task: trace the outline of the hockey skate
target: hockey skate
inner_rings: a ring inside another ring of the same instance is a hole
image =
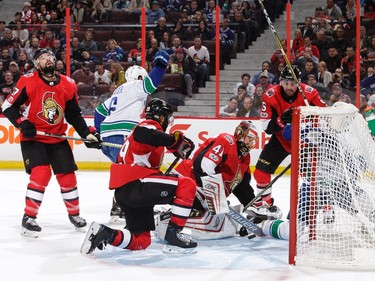
[[[125,214],[121,209],[120,207],[114,199],[113,198],[113,203],[112,208],[110,212],[110,223],[125,223]]]
[[[264,201],[258,201],[253,204],[246,213],[247,213],[247,219],[248,219],[257,224],[262,222],[264,220],[274,220],[281,219],[282,217],[282,213],[279,207],[273,204],[273,198],[271,198],[270,203],[270,204]]]
[[[74,225],[76,230],[80,232],[85,232],[86,230],[85,228],[87,224],[86,220],[81,217],[82,216],[76,215],[68,215],[70,222]]]
[[[81,247],[80,252],[83,254],[88,254],[92,253],[97,247],[99,250],[103,250],[106,246],[109,243],[113,242],[115,237],[115,231],[104,225],[96,223],[97,222],[92,222],[86,234],[85,238]]]
[[[183,233],[181,233],[181,229],[172,223],[170,222],[167,228],[166,234],[165,237],[165,242],[166,244],[163,250],[164,253],[181,254],[191,254],[196,253],[197,242],[191,238],[191,236],[187,234]]]
[[[28,216],[24,214],[22,221],[22,226],[21,235],[25,236],[26,237],[37,238],[39,233],[42,230],[35,220],[35,218]]]

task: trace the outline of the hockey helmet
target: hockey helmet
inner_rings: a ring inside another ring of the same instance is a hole
[[[136,65],[128,68],[125,73],[125,78],[127,82],[129,82],[139,80],[143,80],[148,74],[146,70],[142,67]]]
[[[239,155],[245,156],[249,153],[250,149],[254,148],[257,140],[258,136],[255,125],[250,121],[241,121],[239,125],[236,127],[234,135],[235,138],[237,143],[238,151]],[[250,139],[249,144],[245,144],[245,138],[247,135]]]
[[[36,51],[34,55],[33,60],[34,66],[38,68],[39,66],[39,59],[41,55],[46,54],[47,54],[53,57],[54,64],[56,62],[56,58],[53,52],[50,50],[46,48],[42,48],[37,50]]]
[[[152,119],[160,123],[164,131],[167,129],[168,125],[172,125],[173,123],[173,111],[169,105],[164,101],[160,99],[156,98],[153,98],[147,105],[145,111],[146,119]],[[164,120],[159,119],[161,116],[165,116]]]
[[[280,76],[281,80],[294,80],[292,72],[293,70],[294,73],[298,81],[300,79],[301,73],[297,66],[293,65],[292,66],[292,71],[291,71],[288,65],[286,65],[282,71]]]

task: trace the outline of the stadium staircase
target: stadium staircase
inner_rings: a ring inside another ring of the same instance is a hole
[[[4,0],[0,1],[0,20],[6,21],[7,25],[10,21],[14,20],[14,16],[17,11],[21,11],[23,6],[23,3],[27,0]]]
[[[269,60],[273,53],[278,47],[273,34],[269,28],[250,46],[242,53],[237,53],[236,58],[231,60],[231,65],[224,65],[224,70],[220,70],[220,106],[226,105],[233,94],[233,89],[236,83],[241,81],[241,74],[246,72],[251,74],[252,76],[261,70],[262,61]],[[193,99],[185,101],[185,106],[178,106],[178,112],[175,112],[174,116],[196,116],[215,117],[215,108],[216,76],[210,76],[205,88],[199,88],[199,93],[193,94]],[[294,30],[296,29],[297,23],[303,23],[306,16],[313,16],[317,6],[325,7],[327,0],[318,0],[314,1],[304,0],[294,0],[291,6],[291,39],[293,39]],[[286,29],[285,10],[284,14],[275,20],[273,24],[280,39],[285,39],[286,35]]]

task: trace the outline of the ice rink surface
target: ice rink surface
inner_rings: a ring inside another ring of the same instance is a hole
[[[161,281],[172,280],[176,281],[189,280],[217,281],[222,280],[256,281],[299,280],[325,280],[330,281],[375,280],[375,272],[345,271],[335,271],[288,265],[288,242],[269,238],[255,238],[250,240],[245,237],[237,237],[207,241],[199,241],[197,254],[190,255],[170,255],[162,253],[163,243],[153,238],[151,247],[144,251],[131,252],[109,246],[103,251],[96,250],[92,255],[81,255],[79,251],[85,234],[75,231],[70,223],[59,190],[56,180],[52,179],[46,191],[37,221],[42,228],[38,239],[23,238],[20,234],[26,188],[28,177],[23,171],[0,171],[0,223],[0,259],[1,279],[9,281],[32,280],[44,281],[127,280],[148,280]],[[101,223],[108,223],[112,197],[112,192],[107,189],[109,177],[108,172],[77,172],[77,176],[81,206],[81,214],[88,222],[95,221]],[[273,193],[277,203],[286,217],[289,203],[289,177],[285,176],[274,184]],[[122,224],[112,224],[111,227],[123,228]]]

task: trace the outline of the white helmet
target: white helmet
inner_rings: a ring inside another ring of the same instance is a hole
[[[125,78],[127,82],[129,82],[139,80],[143,80],[148,74],[146,70],[142,67],[136,65],[128,68],[125,73]]]

